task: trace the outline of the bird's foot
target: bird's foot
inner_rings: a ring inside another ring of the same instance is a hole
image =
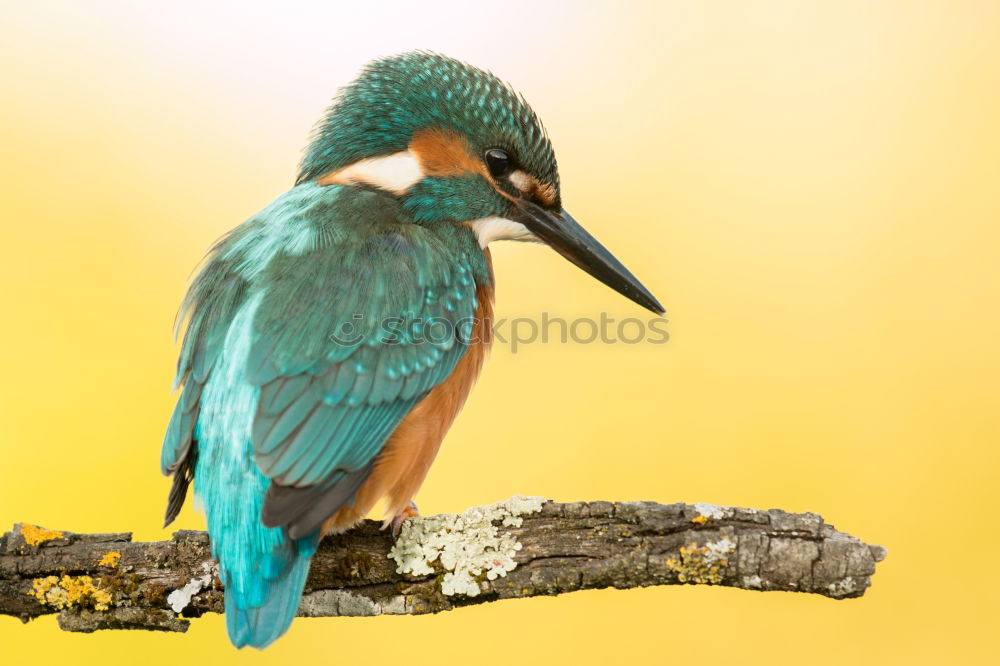
[[[392,518],[389,524],[394,538],[398,538],[403,524],[407,519],[420,516],[417,506],[412,502],[407,506],[401,512]]]

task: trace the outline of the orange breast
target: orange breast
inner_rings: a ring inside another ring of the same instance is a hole
[[[493,286],[480,286],[477,291],[478,306],[471,345],[448,378],[436,387],[410,411],[388,440],[370,476],[357,492],[354,505],[342,508],[324,525],[325,531],[337,531],[349,528],[365,516],[383,496],[387,499],[386,515],[392,518],[409,505],[425,478],[447,432],[464,403],[481,369],[492,341]],[[485,249],[488,265],[491,257]]]

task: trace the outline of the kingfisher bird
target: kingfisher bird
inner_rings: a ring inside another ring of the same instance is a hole
[[[482,366],[489,347],[495,281],[488,243],[505,240],[541,242],[607,285],[656,314],[664,311],[655,298],[621,263],[562,208],[556,160],[549,137],[526,100],[492,74],[446,56],[421,51],[375,60],[338,94],[316,128],[293,187],[216,243],[190,286],[179,313],[179,327],[186,323],[174,387],[183,388],[166,430],[161,457],[162,472],[173,477],[166,513],[167,526],[177,517],[191,483],[204,508],[213,556],[218,562],[229,638],[235,646],[265,647],[284,634],[296,614],[311,560],[324,534],[342,532],[360,521],[382,500],[394,529],[416,512],[413,500]]]

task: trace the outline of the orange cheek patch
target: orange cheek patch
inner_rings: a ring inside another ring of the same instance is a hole
[[[435,177],[447,177],[460,175],[466,172],[474,172],[487,176],[483,162],[471,154],[469,144],[456,133],[436,128],[429,128],[415,133],[409,145],[409,149],[417,158],[425,175]]]

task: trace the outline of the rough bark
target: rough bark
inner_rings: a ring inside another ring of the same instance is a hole
[[[388,556],[394,538],[375,521],[366,521],[344,534],[326,537],[314,559],[299,614],[303,616],[355,616],[434,613],[483,602],[610,587],[622,589],[654,585],[713,584],[752,590],[809,592],[837,599],[862,596],[885,550],[838,531],[816,514],[699,505],[596,501],[585,503],[545,503],[540,510],[513,521],[485,521],[503,538],[512,537],[520,546],[510,550],[512,571],[477,573],[478,595],[445,593],[448,573],[440,561],[430,562],[431,573],[397,573],[397,562]],[[92,534],[47,531],[21,523],[0,539],[0,613],[27,620],[56,611],[61,629],[88,632],[100,629],[135,629],[186,631],[190,618],[224,610],[222,589],[205,532],[179,531],[167,542],[132,542],[130,533]],[[193,594],[177,596],[186,587]]]

